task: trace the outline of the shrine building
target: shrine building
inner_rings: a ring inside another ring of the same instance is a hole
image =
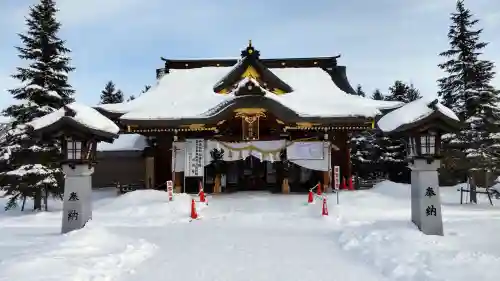
[[[350,151],[349,140],[353,133],[372,129],[376,119],[385,112],[401,106],[400,102],[380,101],[357,96],[346,75],[346,67],[338,64],[339,56],[296,58],[261,58],[260,53],[251,43],[241,53],[241,58],[229,59],[163,59],[164,67],[156,70],[157,84],[136,99],[124,103],[99,105],[95,108],[118,124],[122,131],[115,144],[125,140],[145,142],[143,146],[135,152],[134,160],[106,160],[107,155],[97,164],[95,177],[97,181],[143,181],[146,188],[161,188],[169,180],[173,180],[176,192],[197,192],[200,182],[207,192],[226,192],[244,190],[268,190],[274,192],[304,192],[319,182],[328,187],[335,185],[335,177],[346,179],[351,177]]]

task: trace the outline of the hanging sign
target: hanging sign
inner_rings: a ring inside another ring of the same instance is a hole
[[[294,142],[293,144],[287,147],[287,158],[290,160],[324,160],[324,142]]]
[[[337,191],[339,189],[340,185],[340,170],[339,166],[334,166],[334,187]]]
[[[185,146],[185,177],[204,177],[205,143],[204,139],[186,139]]]

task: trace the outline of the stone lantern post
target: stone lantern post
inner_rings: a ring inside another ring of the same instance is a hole
[[[112,121],[101,115],[92,108],[73,103],[55,112],[49,114],[33,121],[30,125],[34,127],[34,133],[41,138],[59,139],[61,146],[61,163],[65,178],[62,219],[62,233],[66,233],[77,229],[83,228],[88,221],[92,218],[92,175],[94,170],[97,142],[102,141],[112,142],[117,136],[119,129]]]
[[[461,126],[458,117],[449,109],[438,103],[438,99],[430,102],[423,98],[412,102],[386,114],[378,121],[377,125],[382,132],[398,138],[406,139],[406,147],[411,170],[411,219],[422,232],[428,235],[443,235],[443,228],[438,172],[440,167],[441,149],[441,134],[455,131]]]

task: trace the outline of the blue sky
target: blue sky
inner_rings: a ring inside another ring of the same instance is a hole
[[[331,0],[300,1],[296,0],[256,0],[252,1],[230,0],[191,0],[187,1],[153,0],[58,0],[59,17],[63,25],[61,36],[72,51],[72,63],[77,70],[70,74],[70,81],[76,90],[76,100],[93,106],[98,102],[101,89],[108,80],[113,80],[127,95],[136,94],[146,85],[155,82],[155,69],[162,66],[161,57],[173,58],[237,57],[250,38],[263,57],[328,56],[342,54],[339,63],[347,66],[347,73],[352,85],[361,84],[367,93],[379,88],[384,92],[397,79],[414,83],[424,95],[435,96],[437,91],[436,81],[442,74],[436,65],[443,60],[436,55],[448,47],[446,38],[449,22],[449,13],[454,10],[455,0],[351,0],[347,1]],[[24,17],[27,13],[27,7],[37,0],[0,0],[0,107],[4,108],[13,101],[5,90],[17,84],[9,76],[21,62],[13,46],[20,43],[16,33],[24,31]],[[500,64],[500,0],[470,0],[465,3],[481,21],[480,26],[484,28],[483,39],[490,42],[484,57]],[[496,77],[495,85],[500,88],[500,79]]]

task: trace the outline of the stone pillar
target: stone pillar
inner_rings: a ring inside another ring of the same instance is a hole
[[[437,170],[440,166],[440,160],[435,160],[429,163],[424,159],[415,159],[413,164],[410,168],[412,169],[411,176],[411,219],[424,234],[431,235],[443,235],[443,227],[441,207],[440,193]]]
[[[182,188],[183,176],[182,172],[175,172],[174,192],[177,193],[182,193]]]
[[[146,188],[151,189],[155,188],[155,161],[154,156],[149,156],[145,157],[145,184]]]
[[[62,232],[63,234],[71,231],[83,228],[87,222],[92,218],[92,176],[94,169],[87,164],[83,165],[76,165],[74,169],[65,164],[63,167],[63,171],[65,175],[65,183],[63,200],[62,225]]]

